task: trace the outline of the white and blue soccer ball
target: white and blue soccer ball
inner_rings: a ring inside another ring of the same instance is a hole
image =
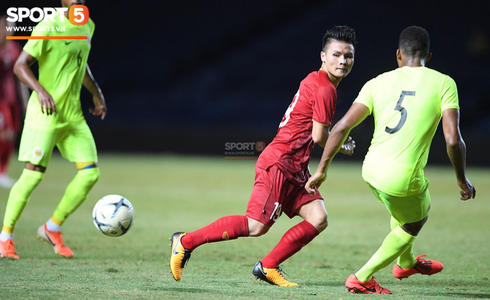
[[[133,224],[135,214],[132,203],[124,197],[119,195],[107,195],[100,199],[95,205],[93,212],[93,221],[96,228],[102,233],[108,236],[117,237],[126,234]]]

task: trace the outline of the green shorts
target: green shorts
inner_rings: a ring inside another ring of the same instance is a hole
[[[397,197],[389,195],[380,191],[368,183],[368,185],[378,200],[384,204],[392,216],[401,224],[412,223],[422,220],[427,216],[430,209],[431,201],[430,195],[428,189],[428,185],[421,193],[405,197]]]
[[[50,129],[42,129],[36,128],[29,124],[25,124],[21,138],[19,152],[19,161],[29,162],[36,165],[47,167],[51,158],[55,146],[58,148],[62,156],[69,161],[74,163],[81,162],[97,162],[97,152],[95,142],[92,133],[84,120],[60,128]]]

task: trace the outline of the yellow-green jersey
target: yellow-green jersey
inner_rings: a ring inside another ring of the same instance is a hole
[[[33,31],[32,36],[85,36],[89,39],[30,39],[22,49],[38,60],[39,69],[39,82],[52,97],[56,105],[57,111],[56,115],[43,114],[35,90],[31,95],[28,104],[25,122],[40,128],[57,128],[62,127],[71,122],[79,121],[85,119],[81,110],[80,95],[83,80],[86,70],[87,61],[91,47],[91,40],[95,27],[94,23],[91,19],[84,25],[72,25],[66,16],[61,23],[60,16],[59,10],[54,17],[54,22],[48,19],[37,24],[37,30]]]
[[[426,67],[404,67],[384,73],[369,81],[364,85],[355,101],[365,105],[373,115],[375,122],[374,134],[367,154],[364,161],[362,172],[364,180],[384,193],[399,197],[405,197],[421,192],[427,187],[428,183],[423,170],[427,163],[431,142],[441,118],[443,110],[452,109],[459,109],[457,89],[456,84],[453,79],[446,75]]]

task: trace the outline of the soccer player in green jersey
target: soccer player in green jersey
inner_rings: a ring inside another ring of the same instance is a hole
[[[429,275],[440,272],[443,267],[439,261],[422,259],[425,255],[415,257],[412,250],[414,242],[419,232],[427,220],[431,202],[428,190],[429,181],[425,178],[423,170],[427,162],[431,142],[441,118],[447,147],[447,153],[455,170],[457,183],[461,190],[461,201],[476,197],[476,190],[465,174],[466,147],[459,129],[459,112],[458,95],[455,82],[448,76],[426,67],[426,63],[431,57],[429,50],[430,39],[426,30],[415,25],[402,30],[399,39],[399,48],[396,55],[399,68],[382,74],[366,83],[346,115],[333,127],[323,153],[318,169],[304,187],[312,194],[326,178],[326,173],[333,158],[348,136],[349,132],[372,113],[374,117],[375,127],[371,145],[363,163],[362,176],[380,202],[384,203],[391,215],[391,231],[375,254],[371,258],[358,272],[349,276],[345,285],[350,292],[361,293],[391,294],[390,290],[381,287],[374,279],[375,272],[389,265],[393,260],[398,259],[393,269],[393,275],[399,279],[406,278],[417,273]]]
[[[91,113],[104,119],[106,114],[106,105],[102,92],[93,77],[87,63],[95,25],[91,19],[84,25],[72,25],[68,18],[68,11],[64,12],[58,11],[53,20],[46,19],[36,26],[45,30],[34,30],[32,35],[49,36],[85,36],[89,39],[32,39],[28,41],[15,65],[14,70],[19,79],[33,91],[29,99],[19,152],[19,160],[25,162],[25,168],[18,181],[11,189],[5,212],[3,227],[0,236],[0,251],[1,257],[19,258],[15,251],[12,235],[15,225],[26,205],[32,192],[42,180],[52,154],[53,148],[57,147],[64,158],[76,165],[78,172],[67,188],[63,197],[50,219],[37,230],[38,238],[50,242],[56,253],[64,257],[72,257],[73,253],[63,242],[60,228],[68,216],[76,210],[83,202],[99,177],[99,170],[97,166],[97,153],[94,139],[81,111],[80,94],[82,84],[93,96],[94,108],[90,109]],[[68,8],[74,5],[84,5],[84,0],[62,0],[62,6]],[[36,79],[29,66],[37,61],[39,66],[39,79]],[[52,30],[63,27],[64,31]],[[63,22],[60,13],[65,13]]]

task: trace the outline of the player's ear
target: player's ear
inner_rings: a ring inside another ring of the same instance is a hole
[[[399,68],[400,67],[402,66],[402,54],[400,49],[397,49],[396,53],[396,57]]]
[[[430,51],[426,57],[425,61],[426,63],[431,59],[432,55],[432,54]]]
[[[326,53],[322,50],[320,53],[320,55],[322,63],[325,62],[326,62]]]

